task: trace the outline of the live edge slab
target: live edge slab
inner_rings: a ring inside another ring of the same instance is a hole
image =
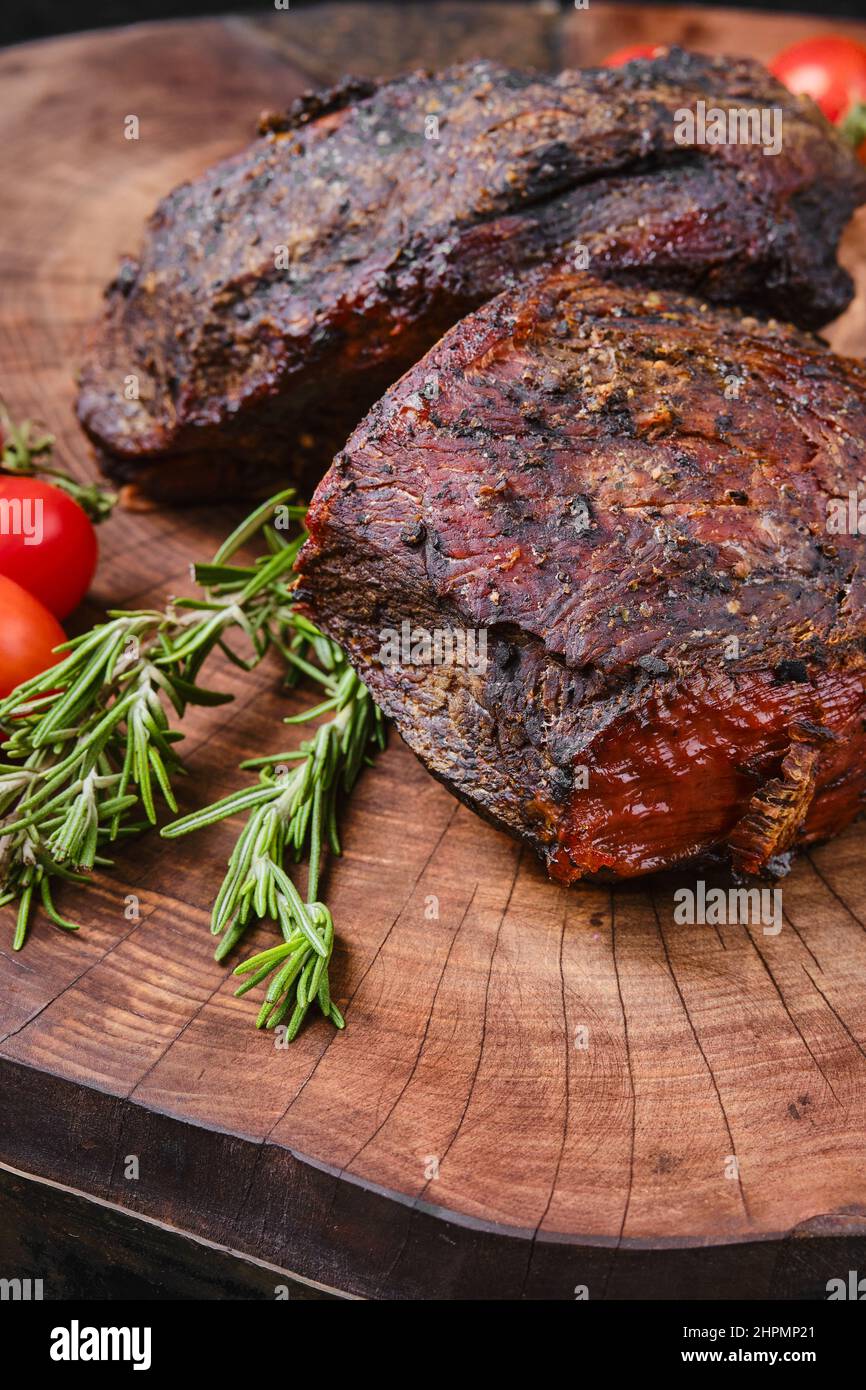
[[[756,927],[675,925],[671,884],[650,879],[621,889],[552,887],[529,855],[454,802],[392,734],[388,750],[363,777],[345,826],[345,856],[327,874],[338,937],[333,991],[349,1017],[344,1034],[317,1020],[286,1050],[252,1028],[254,1007],[213,959],[208,914],[237,826],[169,845],[152,833],[124,847],[114,870],[62,902],[85,929],[70,937],[39,920],[24,951],[13,956],[8,910],[0,922],[0,1255],[3,1277],[44,1277],[46,1297],[306,1297],[555,1299],[743,1297],[826,1298],[826,1281],[866,1265],[866,827],[859,825],[802,860],[784,884],[785,926],[775,937]],[[0,244],[0,389],[15,416],[36,416],[57,434],[62,463],[84,477],[93,467],[70,408],[83,332],[121,253],[135,251],[143,221],[162,193],[248,140],[258,115],[348,71],[375,74],[481,56],[550,69],[596,61],[626,41],[681,42],[712,52],[737,47],[762,59],[814,28],[815,20],[701,9],[604,7],[583,10],[529,5],[326,5],[275,12],[267,18],[152,24],[26,45],[0,52],[0,141],[5,169]],[[230,507],[117,515],[102,531],[102,560],[87,620],[109,607],[156,605],[189,586],[189,561],[207,556],[240,513]],[[225,663],[210,681],[236,693],[235,703],[190,720],[184,810],[239,786],[238,760],[288,746],[282,717],[299,707],[269,665],[248,678]],[[850,228],[842,253],[862,292],[828,336],[840,351],[866,351],[866,218]],[[123,139],[126,115],[139,116],[140,140]],[[866,39],[866,26],[837,24],[838,30]]]

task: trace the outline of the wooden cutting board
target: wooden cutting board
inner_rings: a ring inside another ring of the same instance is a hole
[[[0,1160],[28,1176],[6,1180],[34,1228],[20,1249],[23,1273],[71,1237],[100,1269],[134,1243],[147,1295],[177,1291],[162,1245],[180,1231],[201,1271],[215,1271],[226,1247],[257,1271],[259,1295],[286,1281],[296,1292],[388,1297],[627,1297],[823,1296],[826,1279],[866,1266],[866,828],[860,825],[802,860],[784,886],[785,928],[774,938],[754,929],[674,926],[670,882],[563,890],[548,883],[531,855],[460,807],[393,736],[388,751],[363,778],[345,827],[345,854],[326,882],[339,934],[333,989],[349,1018],[343,1035],[318,1019],[287,1052],[251,1027],[254,1008],[213,960],[207,916],[235,832],[228,826],[170,846],[152,834],[129,846],[87,892],[66,893],[63,908],[86,926],[72,938],[39,921],[24,952],[12,957],[8,912],[0,940]],[[164,192],[247,140],[258,114],[348,70],[379,74],[480,55],[551,68],[590,62],[629,40],[684,41],[713,52],[737,49],[764,57],[813,29],[813,20],[707,10],[609,8],[594,2],[584,11],[522,5],[326,5],[250,19],[149,25],[17,47],[0,54],[2,181],[0,383],[15,415],[36,415],[58,435],[61,461],[83,476],[92,466],[70,410],[83,331],[121,252],[135,250],[145,216]],[[188,562],[209,553],[238,512],[228,508],[116,516],[102,532],[102,561],[89,608],[153,605],[188,585]],[[239,759],[288,746],[280,718],[293,709],[270,666],[247,678],[228,665],[213,674],[236,703],[189,720],[184,808],[194,808],[240,785]],[[861,296],[829,335],[846,352],[866,350],[866,220],[847,235],[844,257],[861,282]],[[76,1287],[68,1259],[45,1296]],[[140,140],[123,139],[124,117],[139,116]],[[140,921],[129,920],[129,894],[140,901]],[[836,26],[865,39],[866,26]]]

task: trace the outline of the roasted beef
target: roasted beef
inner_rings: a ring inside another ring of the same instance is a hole
[[[279,478],[317,479],[364,411],[465,312],[487,300],[536,263],[588,254],[593,272],[622,274],[817,325],[834,317],[850,300],[850,280],[834,259],[841,227],[866,194],[866,172],[809,100],[793,97],[752,60],[709,58],[674,50],[650,62],[550,76],[510,70],[485,62],[379,84],[358,82],[299,103],[285,116],[267,118],[255,144],[169,194],[152,218],[138,262],[126,261],[109,290],[106,313],[81,379],[79,415],[111,475],[167,500],[249,490]],[[725,112],[782,110],[781,152],[769,155],[761,143],[677,144],[676,113],[699,104]]]
[[[311,538],[300,556],[300,592],[311,616],[345,647],[373,694],[425,765],[474,810],[533,845],[558,880],[635,875],[699,858],[727,858],[742,872],[780,868],[791,849],[835,833],[859,812],[866,784],[866,595],[859,513],[866,523],[866,371],[803,332],[709,306],[673,291],[653,292],[556,272],[536,275],[464,319],[371,410],[320,485],[309,514]]]

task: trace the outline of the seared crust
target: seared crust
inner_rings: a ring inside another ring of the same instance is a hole
[[[376,697],[429,768],[478,811],[533,843],[563,880],[589,873],[636,874],[707,854],[731,854],[738,867],[756,872],[792,847],[834,832],[858,811],[866,779],[864,715],[866,616],[862,537],[833,531],[830,504],[863,494],[866,477],[866,372],[803,332],[704,305],[674,292],[618,288],[575,273],[541,273],[461,322],[371,410],[318,489],[310,511],[311,540],[300,556],[301,593],[313,618],[346,647]],[[488,671],[382,662],[382,633],[408,620],[415,627],[486,630]]]
[[[256,143],[169,194],[153,215],[138,261],[126,261],[108,291],[106,311],[80,379],[79,417],[113,476],[171,500],[264,486],[275,477],[314,481],[367,407],[454,322],[536,264],[586,247],[593,270],[691,289],[714,300],[781,312],[809,326],[827,322],[849,302],[851,283],[834,259],[841,227],[866,193],[866,173],[810,101],[791,96],[755,62],[702,57],[673,50],[654,61],[551,77],[479,63],[381,84],[356,82],[297,103],[286,116],[266,117]],[[783,151],[768,157],[754,144],[683,148],[674,141],[674,112],[699,100],[721,107],[779,107],[783,113]],[[439,121],[438,138],[426,138],[428,116]]]

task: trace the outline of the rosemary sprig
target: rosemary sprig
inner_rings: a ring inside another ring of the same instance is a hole
[[[318,897],[323,847],[339,855],[338,800],[349,794],[366,759],[384,743],[384,719],[338,647],[295,611],[291,570],[304,539],[304,511],[289,488],[258,507],[222,544],[211,562],[193,568],[204,595],[176,600],[164,610],[112,611],[107,621],[58,648],[63,659],[0,702],[0,727],[8,732],[0,765],[0,905],[18,904],[13,948],[23,947],[35,902],[40,902],[57,928],[78,930],[55,906],[53,884],[58,880],[85,882],[92,869],[112,864],[103,851],[116,840],[157,823],[159,799],[177,813],[172,780],[185,770],[174,745],[184,736],[173,724],[192,704],[215,705],[233,698],[199,684],[200,668],[217,647],[243,670],[252,668],[273,648],[282,656],[288,685],[306,676],[322,685],[322,701],[286,722],[291,724],[331,715],[297,750],[241,764],[260,771],[259,783],[164,828],[170,839],[240,812],[250,812],[213,909],[212,930],[221,937],[215,955],[223,960],[254,920],[272,919],[280,926],[283,942],[239,965],[234,973],[249,976],[236,992],[241,994],[270,978],[257,1026],[276,1029],[291,1010],[285,1036],[292,1041],[313,1001],[341,1029],[345,1022],[330,996],[328,969],[335,941],[331,911]],[[114,496],[76,484],[47,462],[54,441],[28,424],[15,427],[0,407],[3,442],[2,466],[9,471],[50,476],[98,520],[110,512]],[[286,860],[309,858],[306,902],[287,871]],[[234,563],[238,550],[258,537],[267,549],[252,566]],[[227,639],[236,628],[246,633],[252,656],[240,657]]]
[[[26,420],[19,425],[14,422],[5,407],[0,402],[0,437],[2,444],[0,455],[0,471],[21,476],[37,476],[44,477],[73,498],[82,508],[94,523],[100,523],[109,517],[117,501],[117,494],[102,488],[96,483],[82,484],[48,461],[52,455],[55,439],[52,434],[40,432],[32,421]]]
[[[114,840],[157,821],[157,797],[177,812],[171,778],[184,770],[173,745],[183,736],[169,724],[168,708],[181,718],[190,704],[219,704],[232,697],[200,686],[197,674],[209,654],[218,647],[245,669],[256,663],[272,645],[283,650],[292,615],[287,581],[304,533],[290,541],[271,525],[282,510],[289,525],[298,521],[304,509],[289,505],[290,488],[260,507],[223,545],[209,568],[218,582],[203,598],[179,600],[164,611],[111,612],[107,621],[58,649],[66,654],[58,664],[20,686],[0,704],[0,725],[9,731],[0,768],[0,905],[18,902],[14,948],[23,946],[34,901],[38,897],[55,926],[75,929],[54,907],[52,880],[81,878],[96,866],[111,863],[99,852]],[[232,567],[227,562],[256,531],[273,533],[267,553],[254,566]],[[245,632],[252,646],[252,658],[242,659],[227,645],[227,633],[237,627]]]
[[[284,721],[290,725],[328,712],[332,716],[295,750],[245,762],[242,767],[260,769],[259,786],[242,789],[163,828],[162,835],[174,839],[242,812],[251,813],[229,859],[228,870],[213,907],[211,930],[222,937],[215,954],[221,960],[232,951],[254,920],[273,919],[279,926],[284,942],[255,955],[237,967],[234,974],[250,976],[236,991],[239,996],[271,977],[256,1024],[273,1030],[290,1014],[285,1041],[292,1042],[312,1002],[340,1029],[345,1020],[331,999],[328,969],[335,939],[331,911],[318,899],[322,854],[325,844],[337,855],[341,850],[337,826],[338,801],[351,792],[361,768],[375,749],[384,747],[385,728],[382,714],[340,650],[300,616],[294,615],[296,634],[309,639],[322,666],[321,671],[293,651],[290,658],[321,683],[325,698],[316,708]],[[309,860],[306,901],[302,899],[284,867],[288,857]]]

